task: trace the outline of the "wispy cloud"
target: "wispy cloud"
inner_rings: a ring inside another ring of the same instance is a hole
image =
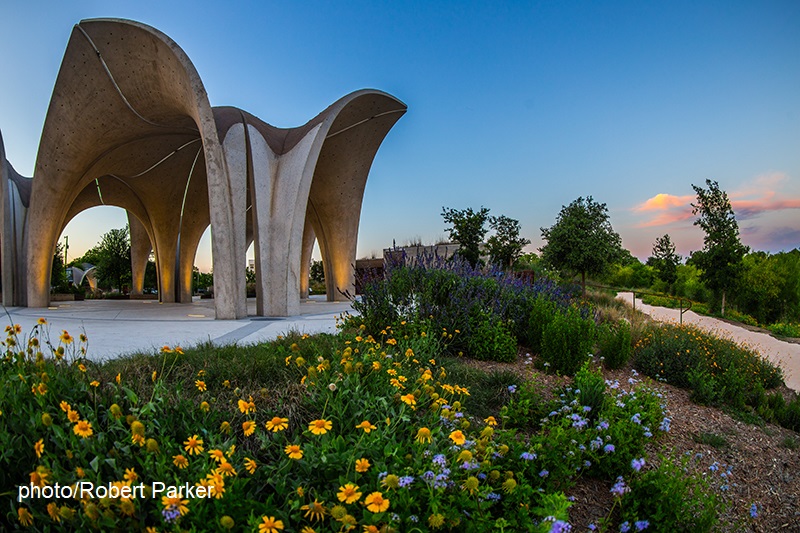
[[[780,189],[787,180],[787,176],[782,173],[775,173],[760,176],[739,189],[729,192],[732,207],[739,220],[751,219],[766,213],[790,209],[800,209],[800,197],[787,196],[781,193]],[[647,219],[639,223],[636,227],[654,227],[670,225],[685,221],[693,218],[691,204],[696,198],[692,195],[684,195],[680,196],[664,193],[660,193],[633,207],[632,212],[646,215]]]

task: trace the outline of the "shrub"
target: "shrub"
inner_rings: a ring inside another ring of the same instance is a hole
[[[604,360],[604,365],[610,369],[618,369],[627,365],[632,352],[631,335],[631,329],[629,325],[626,321],[622,320],[614,324],[604,324],[600,327],[599,334],[599,354]]]
[[[545,328],[543,334],[541,357],[544,364],[548,365],[550,370],[566,375],[574,375],[583,364],[590,352],[594,343],[595,324],[592,318],[588,316],[590,310],[586,307],[580,308],[571,305],[565,313],[557,313]]]
[[[784,323],[779,322],[768,326],[769,331],[776,335],[784,337],[790,337],[795,338],[800,337],[800,324]]]
[[[509,330],[507,325],[500,319],[487,313],[482,313],[477,317],[472,319],[470,327],[471,334],[468,340],[467,354],[477,359],[504,362],[512,362],[516,360],[517,352],[517,343],[516,339]]]
[[[531,299],[527,319],[525,323],[527,327],[521,332],[519,339],[521,343],[530,348],[533,353],[541,353],[542,349],[542,342],[545,330],[552,321],[558,310],[557,304],[553,301],[543,295],[538,295]]]
[[[715,493],[708,477],[689,474],[689,459],[687,455],[677,459],[661,456],[659,468],[647,470],[633,475],[629,484],[630,491],[622,497],[621,510],[622,520],[632,524],[645,519],[650,524],[646,531],[671,533],[677,531],[707,532],[713,530],[718,521],[718,517],[726,507],[723,501]]]
[[[695,389],[712,384],[713,391],[697,391],[698,395],[712,402],[723,401],[741,405],[748,389],[758,382],[766,389],[774,388],[782,383],[782,371],[748,347],[741,346],[730,340],[716,337],[690,325],[677,326],[666,324],[651,325],[647,335],[636,344],[634,362],[636,368],[655,379],[659,379],[683,388]]]

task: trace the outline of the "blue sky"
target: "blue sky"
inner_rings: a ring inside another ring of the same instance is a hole
[[[587,194],[608,205],[612,224],[633,254],[646,259],[656,237],[669,232],[681,253],[702,248],[702,231],[691,224],[692,185],[714,178],[731,198],[746,245],[773,252],[800,246],[800,2],[781,2],[307,2],[45,2],[4,2],[0,8],[0,124],[8,158],[21,174],[32,175],[40,133],[61,59],[73,25],[83,18],[112,17],[140,20],[166,33],[184,49],[202,77],[212,105],[236,105],[279,127],[299,126],[346,93],[366,87],[384,90],[403,100],[410,109],[388,135],[375,160],[364,197],[358,256],[369,256],[392,244],[417,238],[430,243],[445,236],[441,207],[483,207],[519,220],[532,250],[542,245],[540,227],[552,225],[562,205]],[[80,214],[67,228],[71,256],[94,244],[105,231],[124,224],[124,215],[114,208],[97,208]],[[203,271],[210,268],[210,244],[206,238],[196,260]]]

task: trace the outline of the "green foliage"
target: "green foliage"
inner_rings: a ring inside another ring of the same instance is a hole
[[[510,269],[521,254],[523,249],[526,245],[530,244],[530,240],[520,237],[521,228],[518,220],[512,219],[502,215],[498,217],[489,217],[489,226],[496,232],[487,241],[487,249],[492,264],[500,265],[504,269]]]
[[[441,214],[445,222],[452,226],[445,229],[452,240],[460,244],[458,254],[468,262],[473,268],[482,264],[480,246],[487,231],[485,225],[489,218],[489,209],[482,207],[477,212],[469,208],[461,210],[443,207]]]
[[[477,316],[471,318],[470,334],[467,345],[468,353],[473,357],[480,360],[487,360],[503,362],[512,362],[516,360],[517,352],[517,340],[509,329],[508,325],[495,315],[481,311]]]
[[[530,305],[528,314],[526,327],[522,329],[519,340],[522,344],[530,348],[533,353],[541,353],[542,349],[542,342],[545,330],[558,312],[557,304],[548,298],[542,295],[538,295],[530,300]]]
[[[690,457],[684,456],[679,459],[661,456],[659,468],[647,470],[633,476],[630,482],[630,491],[621,499],[622,519],[632,524],[639,520],[646,520],[650,523],[646,531],[670,533],[677,531],[708,532],[713,530],[726,506],[720,497],[716,495],[708,477],[690,473]]]
[[[585,306],[579,307],[572,305],[563,313],[556,313],[543,331],[541,358],[550,371],[556,372],[566,375],[573,375],[582,367],[594,344],[595,326],[590,307]]]
[[[734,288],[741,270],[742,259],[749,249],[740,242],[738,225],[729,200],[725,191],[720,190],[717,181],[706,180],[707,189],[692,185],[697,195],[697,203],[692,205],[694,214],[700,217],[693,223],[700,226],[705,231],[703,251],[693,253],[690,261],[702,270],[701,278],[710,289],[722,295],[722,314],[725,315],[725,300],[726,292]]]
[[[673,286],[673,293],[677,296],[681,296],[694,301],[708,301],[711,295],[709,291],[701,279],[701,270],[695,266],[690,264],[678,266],[676,271],[677,279]]]
[[[800,324],[780,323],[776,323],[768,326],[769,330],[776,335],[784,337],[790,337],[795,338],[800,337]]]
[[[782,371],[751,349],[741,346],[730,340],[713,336],[693,326],[680,326],[661,324],[651,326],[649,332],[635,347],[634,364],[639,370],[652,377],[692,391],[692,398],[699,403],[714,405],[728,405],[736,409],[741,409],[754,398],[753,389],[758,386],[768,390],[782,384]]]
[[[654,267],[660,280],[670,287],[677,279],[677,268],[682,259],[680,255],[676,253],[675,245],[672,243],[669,234],[664,235],[655,241],[652,252],[652,256],[648,258],[647,264]]]
[[[537,430],[541,425],[541,420],[549,411],[548,404],[544,399],[534,383],[529,381],[523,383],[518,387],[516,387],[507,404],[503,406],[500,412],[504,427],[512,428],[516,428],[528,431]]]
[[[595,202],[591,196],[585,199],[580,197],[567,206],[563,206],[554,225],[549,228],[541,228],[542,237],[547,243],[541,250],[543,263],[559,270],[566,270],[581,274],[584,294],[586,276],[598,275],[614,262],[622,256],[621,238],[613,229],[610,223],[606,205]]]
[[[69,286],[64,263],[64,246],[60,241],[56,243],[56,249],[52,259],[51,272],[51,291],[58,293],[65,293],[69,292]]]
[[[124,284],[131,282],[131,249],[128,225],[123,228],[113,229],[103,235],[99,244],[86,252],[83,256],[75,261],[82,263],[88,263],[96,266],[96,274],[98,281],[98,286],[104,288],[116,288],[121,291]]]
[[[610,266],[607,273],[603,279],[607,284],[614,287],[629,288],[648,288],[652,286],[655,277],[654,268],[651,266],[643,264],[634,257],[634,261],[625,264],[617,263]]]
[[[740,310],[755,317],[759,323],[766,324],[782,321],[800,321],[800,249],[796,249],[791,252],[783,252],[772,255],[765,252],[754,252],[743,257],[742,270],[733,300]]]
[[[626,321],[622,320],[614,324],[607,323],[600,326],[598,333],[599,341],[599,354],[603,359],[605,366],[610,369],[618,369],[626,366],[632,354],[632,342],[630,325]]]

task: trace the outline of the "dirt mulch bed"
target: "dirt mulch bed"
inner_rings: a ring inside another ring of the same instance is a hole
[[[800,434],[772,424],[754,425],[740,421],[718,409],[692,404],[687,391],[644,378],[643,380],[664,393],[672,422],[670,432],[660,437],[648,450],[647,464],[654,465],[659,454],[702,456],[692,462],[696,471],[702,475],[719,477],[719,473],[730,467],[729,488],[719,493],[730,506],[727,514],[721,517],[720,531],[752,531],[761,532],[784,531],[800,532]],[[568,493],[576,500],[570,510],[571,521],[576,531],[585,531],[589,524],[594,523],[606,516],[612,508],[613,499],[609,491],[613,483],[582,477]],[[535,380],[540,386],[544,396],[548,397],[557,389],[572,381],[568,378],[543,374],[535,370],[527,353],[521,351],[517,362],[508,364],[464,359],[463,363],[488,371],[513,371],[523,378]],[[605,371],[605,378],[626,384],[632,372],[628,370]],[[749,518],[752,503],[757,504],[759,516],[755,519]],[[715,461],[721,468],[714,475],[709,468]],[[793,396],[794,392],[784,387],[781,391],[786,397]],[[717,447],[701,443],[715,440]]]

